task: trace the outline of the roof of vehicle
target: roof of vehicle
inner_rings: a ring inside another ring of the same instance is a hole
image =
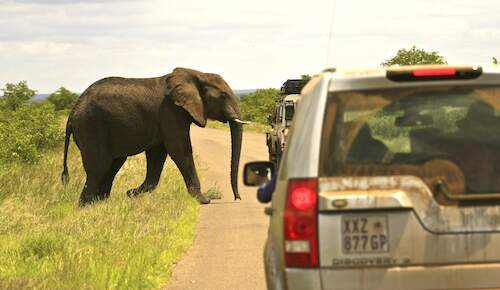
[[[280,90],[281,95],[282,94],[300,94],[301,91],[303,87],[307,84],[308,80],[300,79],[288,79],[288,80],[284,82]]]
[[[322,72],[318,77],[326,77],[331,79],[329,91],[360,90],[361,89],[376,89],[396,87],[423,86],[459,84],[500,84],[500,66],[496,65],[481,66],[465,65],[420,65],[416,66],[402,66],[380,67],[366,69],[362,69],[338,71],[333,73],[327,70]],[[455,79],[424,81],[396,81],[388,79],[388,74],[396,74],[404,72],[410,73],[417,70],[445,70],[450,69],[458,71],[465,70],[476,70],[480,72],[479,76],[469,79]]]

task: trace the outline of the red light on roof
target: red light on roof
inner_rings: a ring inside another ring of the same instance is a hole
[[[452,76],[456,75],[456,69],[452,68],[435,68],[433,69],[416,69],[412,71],[413,76],[416,77],[425,77],[444,76]]]
[[[397,82],[428,81],[445,81],[443,80],[451,81],[475,79],[482,75],[482,67],[466,66],[403,66],[399,67],[388,68],[386,74],[387,79]]]

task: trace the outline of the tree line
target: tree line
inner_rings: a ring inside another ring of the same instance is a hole
[[[0,98],[0,139],[2,143],[0,150],[0,170],[4,165],[19,161],[24,162],[33,162],[41,158],[43,152],[58,145],[63,138],[63,132],[61,124],[62,117],[75,105],[79,95],[62,86],[43,102],[31,102],[37,92],[28,86],[27,81],[22,81],[16,84],[8,82],[2,90],[3,94]],[[258,89],[252,93],[242,96],[240,103],[242,117],[246,120],[265,124],[268,116],[273,112],[275,104],[280,98],[278,89],[272,88]],[[401,49],[392,57],[381,63],[381,66],[431,64],[447,64],[446,59],[436,51],[428,51],[413,46],[408,49]],[[499,64],[499,60],[493,56],[492,63]],[[302,75],[301,79],[311,79],[310,75]]]
[[[258,89],[253,93],[242,96],[241,101],[242,116],[245,120],[249,120],[255,122],[266,123],[267,117],[269,115],[273,112],[275,104],[279,99],[279,90],[272,88],[266,89]],[[401,66],[406,65],[442,64],[447,64],[447,60],[436,51],[428,51],[413,46],[408,49],[404,48],[397,51],[396,55],[380,63],[383,67],[399,65]],[[499,64],[499,60],[493,56],[492,61],[493,64]],[[310,75],[302,75],[301,79],[310,79]]]

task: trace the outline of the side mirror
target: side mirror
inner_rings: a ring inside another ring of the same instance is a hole
[[[247,186],[259,186],[271,180],[272,177],[275,173],[275,168],[274,163],[267,161],[258,161],[254,162],[249,162],[245,164],[243,178],[244,176],[244,184]]]

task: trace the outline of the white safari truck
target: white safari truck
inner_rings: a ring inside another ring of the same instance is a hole
[[[270,215],[270,224],[264,254],[268,289],[350,289],[354,290],[373,289],[500,289],[500,68],[446,65],[405,67],[334,73],[324,72],[312,79],[302,91],[302,100],[297,110],[277,177],[271,205],[265,212]],[[262,179],[254,179],[255,172],[270,172],[274,165],[270,162],[254,162],[245,165],[245,184],[258,186]]]
[[[308,81],[299,79],[295,80],[290,79],[283,84],[280,91],[280,101],[277,102],[272,115],[268,117],[268,122],[272,127],[270,131],[266,133],[266,142],[269,154],[269,160],[278,166],[285,147],[289,128],[292,122],[293,116],[300,99],[300,93],[302,89]]]

